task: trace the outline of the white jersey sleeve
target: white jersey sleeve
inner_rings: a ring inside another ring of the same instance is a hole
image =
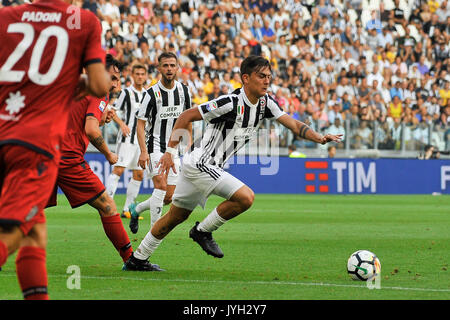
[[[198,107],[200,113],[202,117],[207,123],[211,123],[218,122],[228,114],[233,112],[234,108],[233,99],[228,95],[222,96],[203,104]]]
[[[283,115],[286,114],[279,105],[275,99],[273,99],[270,95],[266,95],[268,96],[267,103],[265,110],[264,118],[277,120],[275,119],[277,119]]]
[[[151,115],[152,108],[156,108],[156,102],[153,94],[146,93],[143,97],[140,107],[136,115],[136,118],[142,120],[148,120],[150,115]]]

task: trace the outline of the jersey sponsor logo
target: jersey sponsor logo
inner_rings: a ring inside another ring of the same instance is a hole
[[[239,128],[235,129],[234,139],[235,141],[239,141],[251,139],[255,132],[255,128],[253,127],[249,127],[245,128]]]
[[[21,95],[20,91],[15,92],[17,93],[13,93],[11,92],[9,93],[9,97],[6,101],[6,108],[5,110],[9,112],[10,115],[12,115],[19,112],[25,106],[24,99],[25,101],[25,96]]]
[[[163,109],[164,111],[160,113],[160,119],[171,119],[178,118],[182,112],[183,110],[183,106],[175,106],[173,107],[166,107]]]

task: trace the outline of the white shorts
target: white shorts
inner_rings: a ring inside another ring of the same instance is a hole
[[[178,207],[193,211],[199,204],[203,209],[208,198],[212,193],[228,200],[232,197],[234,193],[244,185],[244,183],[219,167],[210,165],[200,166],[195,166],[189,162],[184,161],[181,170],[172,199],[172,203]]]
[[[122,167],[127,168],[131,170],[143,170],[138,164],[140,154],[140,150],[139,145],[124,142],[117,144],[116,153],[118,156],[118,160],[114,167]]]
[[[159,169],[157,165],[163,155],[163,153],[157,152],[150,154],[150,165],[148,173],[150,178],[152,178],[158,175]],[[167,180],[167,185],[176,185],[178,174],[180,171],[180,157],[179,159],[178,157],[174,159],[174,162],[177,173],[174,173],[172,169],[170,169]]]

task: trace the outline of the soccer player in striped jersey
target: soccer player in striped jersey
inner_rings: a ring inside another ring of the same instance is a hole
[[[176,80],[177,72],[179,67],[177,55],[171,53],[162,53],[158,58],[159,63],[158,70],[161,75],[161,80],[147,90],[137,116],[137,134],[141,153],[139,159],[139,165],[144,169],[148,164],[150,175],[154,184],[154,189],[151,197],[147,200],[137,205],[133,204],[129,205],[131,215],[130,228],[133,233],[136,233],[138,229],[138,220],[139,214],[145,210],[150,209],[151,221],[151,226],[159,219],[164,204],[170,204],[175,187],[177,176],[176,170],[171,170],[166,177],[158,173],[158,170],[155,168],[161,157],[166,152],[167,142],[169,141],[173,127],[179,115],[184,111],[191,108],[191,98],[187,87]],[[174,159],[178,168],[180,164],[178,155]],[[146,139],[145,128],[146,124],[148,128],[147,137],[147,142]]]
[[[133,83],[130,87],[122,89],[118,98],[112,107],[118,112],[120,112],[121,116],[115,115],[113,119],[120,127],[117,137],[116,147],[116,153],[118,156],[118,161],[114,166],[106,184],[107,192],[112,199],[114,197],[119,180],[126,168],[132,170],[132,177],[127,187],[126,199],[121,216],[122,217],[130,218],[129,205],[134,202],[138,194],[144,176],[143,169],[138,166],[138,162],[140,151],[136,131],[137,122],[136,115],[139,109],[140,104],[146,92],[144,86],[147,79],[147,71],[144,65],[138,64],[133,65],[131,75]]]
[[[165,153],[158,164],[160,173],[165,174],[170,170],[176,170],[174,159],[176,148],[180,141],[178,130],[187,130],[193,121],[205,120],[207,127],[200,146],[184,156],[182,170],[179,175],[170,210],[158,220],[126,263],[132,265],[147,264],[150,256],[169,232],[180,223],[186,220],[197,205],[204,206],[208,197],[213,193],[226,199],[220,204],[201,222],[197,222],[190,231],[190,237],[201,246],[206,253],[221,259],[224,254],[212,237],[212,233],[227,221],[235,217],[250,208],[254,200],[254,192],[242,182],[222,169],[226,161],[248,142],[258,129],[263,119],[274,119],[300,137],[322,144],[333,141],[337,142],[341,139],[340,135],[321,135],[302,122],[298,121],[287,115],[267,93],[272,76],[270,63],[264,57],[250,56],[241,63],[241,78],[244,86],[229,95],[223,96],[182,113],[176,123]]]

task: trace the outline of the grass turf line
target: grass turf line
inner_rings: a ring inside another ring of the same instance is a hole
[[[46,211],[49,236],[47,265],[49,276],[49,290],[51,299],[268,299],[272,300],[323,299],[450,299],[450,275],[448,270],[450,237],[447,230],[450,221],[448,196],[380,196],[268,195],[257,195],[255,203],[249,211],[227,223],[213,235],[226,255],[222,260],[207,256],[187,235],[194,222],[206,216],[221,200],[215,196],[210,199],[205,210],[197,209],[186,222],[177,227],[162,243],[150,260],[166,269],[166,273],[121,272],[122,261],[104,234],[98,215],[92,207],[86,206],[72,210],[63,196],[59,196],[59,206]],[[360,282],[352,281],[346,273],[346,262],[351,253],[359,249],[371,250],[380,258],[382,266],[381,290],[369,290]],[[0,274],[0,299],[22,299],[14,271],[14,256],[11,256]],[[78,265],[81,271],[81,290],[67,289],[67,268],[71,265]],[[150,219],[147,211],[136,235],[128,233],[135,249],[148,231]],[[118,209],[123,207],[124,195],[117,195]],[[144,200],[148,196],[140,195],[138,201]],[[123,220],[127,231],[129,220]]]

